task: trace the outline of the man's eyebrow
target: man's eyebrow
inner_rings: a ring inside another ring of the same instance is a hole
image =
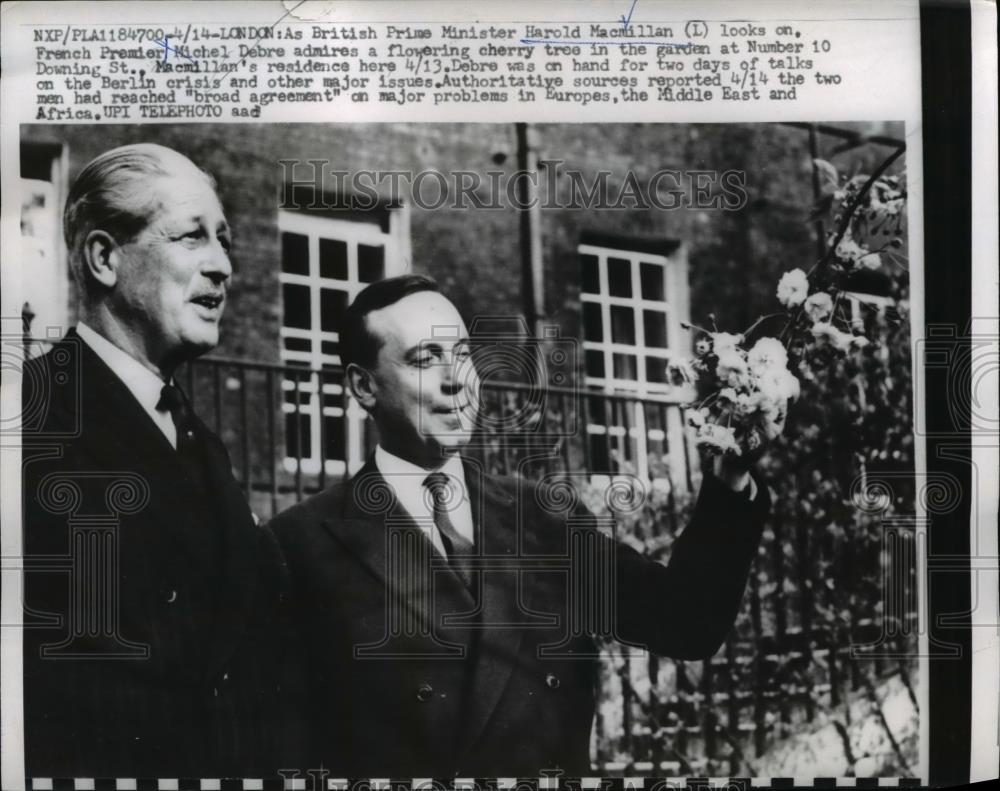
[[[408,349],[406,352],[406,357],[412,357],[424,352],[439,353],[443,350],[440,344],[433,341],[421,341]]]

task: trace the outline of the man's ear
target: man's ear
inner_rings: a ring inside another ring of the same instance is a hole
[[[355,363],[350,363],[345,372],[346,380],[352,394],[363,408],[370,412],[375,406],[377,388],[372,375],[367,369]]]
[[[93,230],[87,236],[83,246],[83,267],[87,277],[109,289],[114,287],[117,281],[117,271],[120,264],[121,254],[120,249],[115,239],[107,231]]]

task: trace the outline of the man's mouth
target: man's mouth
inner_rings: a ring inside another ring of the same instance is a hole
[[[193,303],[214,311],[220,307],[224,301],[225,297],[221,294],[203,294],[190,299]]]
[[[468,402],[463,403],[439,407],[434,410],[439,414],[456,415],[462,414],[464,413],[472,408],[472,404]]]

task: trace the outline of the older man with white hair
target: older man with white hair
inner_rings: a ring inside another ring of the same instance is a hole
[[[80,299],[78,324],[49,353],[29,363],[24,375],[24,530],[26,563],[24,668],[25,752],[29,777],[196,777],[251,776],[273,772],[289,755],[281,754],[278,739],[286,729],[278,706],[283,669],[285,569],[272,534],[257,525],[234,478],[222,441],[198,418],[173,377],[177,367],[216,347],[231,274],[229,227],[212,178],[182,154],[160,145],[138,144],[111,149],[84,166],[69,192],[64,215],[65,237]]]

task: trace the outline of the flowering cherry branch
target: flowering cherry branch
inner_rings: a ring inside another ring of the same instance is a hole
[[[789,403],[800,396],[800,382],[789,366],[803,374],[816,356],[808,353],[822,348],[833,354],[847,354],[867,346],[869,341],[856,319],[852,321],[841,304],[846,278],[856,267],[876,270],[882,266],[881,252],[886,246],[902,247],[900,236],[874,250],[865,242],[866,221],[878,220],[877,230],[887,233],[886,224],[895,219],[897,234],[905,211],[906,191],[903,177],[883,175],[903,152],[900,147],[870,175],[844,179],[829,162],[814,160],[814,166],[826,179],[825,205],[840,204],[837,230],[828,236],[825,254],[807,273],[799,268],[784,273],[776,286],[776,297],[785,310],[761,316],[742,333],[719,332],[714,315],[710,315],[713,331],[689,323],[682,326],[697,333],[694,358],[670,358],[667,367],[668,378],[675,386],[694,385],[698,396],[689,411],[689,421],[696,429],[696,443],[708,453],[753,458],[763,452],[766,442],[775,439],[784,431]],[[764,322],[783,317],[787,320],[777,337],[762,336],[750,347],[747,340]],[[837,327],[835,321],[847,325],[847,331]],[[814,282],[823,275],[823,286]]]

